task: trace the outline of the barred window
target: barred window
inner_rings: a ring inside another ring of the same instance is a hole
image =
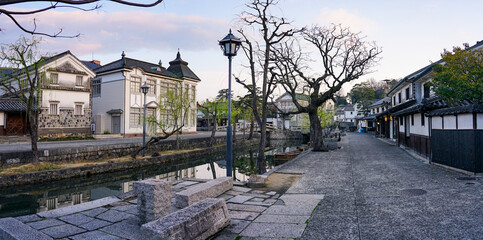
[[[154,115],[155,115],[156,109],[154,108],[147,108],[146,111],[146,116],[148,117]]]
[[[156,80],[154,79],[147,79],[147,81],[146,82],[149,87],[148,94],[156,94]]]
[[[74,115],[83,115],[83,104],[75,104]]]
[[[197,117],[196,110],[192,110],[192,126],[196,126],[197,124],[196,125],[197,121]]]
[[[50,109],[49,114],[52,115],[58,115],[58,103],[51,103],[50,105]]]
[[[58,84],[58,74],[56,73],[51,73],[50,75],[51,79],[51,83],[54,84]]]
[[[140,93],[141,91],[140,86],[141,88],[141,78],[137,77],[131,77],[131,81],[130,86],[131,93]]]
[[[92,91],[93,97],[97,97],[101,95],[101,79],[94,79],[93,82],[93,89]]]
[[[76,84],[74,85],[78,86],[82,86],[83,84],[83,76],[76,76]]]
[[[166,94],[169,87],[169,84],[165,82],[161,82],[160,85],[160,92],[161,96],[167,95]]]
[[[141,124],[142,108],[135,108],[131,107],[130,110],[130,127],[139,127]]]
[[[195,100],[196,95],[196,91],[195,86],[191,86],[190,93],[190,100],[194,102]]]

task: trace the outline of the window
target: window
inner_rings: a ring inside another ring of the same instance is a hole
[[[195,86],[191,86],[190,91],[190,100],[194,102],[195,100],[196,91]]]
[[[141,125],[142,108],[130,108],[130,127],[137,127]]]
[[[424,91],[424,98],[429,98],[430,96],[430,88],[429,84],[424,84],[424,89],[423,87]]]
[[[414,114],[411,114],[411,125],[414,125]]]
[[[81,103],[77,103],[75,104],[74,115],[83,115],[83,104]]]
[[[402,101],[401,96],[401,92],[399,92],[398,95],[398,103],[401,103],[401,99]]]
[[[425,124],[425,118],[424,114],[421,114],[421,126],[424,126]]]
[[[410,97],[410,94],[409,96],[410,92],[409,89],[410,91],[409,87],[405,89],[405,96],[407,101]]]
[[[196,122],[197,124],[197,119],[196,110],[192,110],[192,126],[196,126],[197,125]]]
[[[58,115],[58,103],[50,103],[50,109],[49,114],[52,115]]]
[[[156,94],[156,80],[154,79],[147,79],[146,83],[149,87],[148,94]]]
[[[140,86],[141,88],[141,78],[137,77],[131,77],[131,82],[130,87],[131,93],[140,93],[141,91]]]
[[[74,85],[78,86],[82,86],[83,84],[83,76],[76,76],[76,84]]]
[[[93,89],[92,91],[93,97],[97,97],[101,95],[101,79],[94,79],[93,82]]]
[[[168,83],[164,82],[161,82],[160,85],[160,95],[162,96],[166,95],[168,88]]]
[[[396,96],[393,96],[393,106],[396,105]]]
[[[51,79],[51,83],[54,84],[58,84],[58,74],[56,73],[51,73],[50,75]]]
[[[401,126],[403,125],[403,118],[401,117],[399,117],[399,121]]]

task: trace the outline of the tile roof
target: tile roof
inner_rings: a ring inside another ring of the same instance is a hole
[[[430,116],[436,116],[451,115],[465,113],[483,113],[483,105],[473,104],[469,104],[471,105],[455,106],[457,107],[442,108],[434,110],[430,112],[429,113]]]
[[[411,81],[412,82],[416,81],[427,73],[431,71],[434,64],[439,64],[443,62],[441,58],[440,60],[439,60],[424,67],[408,75],[402,79],[391,88],[387,94],[387,96],[405,82]],[[483,47],[483,40],[481,41],[477,41],[477,43],[470,47],[466,50],[479,49]]]
[[[390,101],[390,97],[387,97],[380,99],[371,104],[366,107],[369,108],[377,106],[382,105],[385,103],[389,103]]]
[[[26,111],[26,106],[25,102],[24,102],[19,99],[4,98],[0,98],[0,111],[5,112],[19,112]]]
[[[95,70],[96,74],[102,73],[114,70],[117,70],[125,68],[132,69],[135,67],[138,67],[142,69],[146,72],[149,73],[165,76],[177,78],[177,76],[172,73],[165,68],[161,66],[161,71],[158,70],[159,66],[160,65],[129,58],[122,58],[120,59],[105,65]]]
[[[192,70],[187,66],[188,64],[189,63],[181,59],[180,53],[178,50],[177,56],[175,60],[169,62],[170,65],[167,70],[171,72],[177,76],[181,78],[186,77],[184,78],[189,78],[200,81],[200,80],[196,74],[192,72]]]
[[[83,65],[84,64],[92,70],[94,71],[95,70],[101,67],[100,65],[93,63],[89,61],[82,61]]]

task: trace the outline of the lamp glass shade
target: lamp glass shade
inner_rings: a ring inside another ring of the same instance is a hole
[[[141,90],[143,94],[147,94],[147,93],[149,89],[149,87],[146,83],[141,86]]]

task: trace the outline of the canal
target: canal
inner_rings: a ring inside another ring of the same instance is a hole
[[[47,183],[14,187],[0,190],[0,218],[26,215],[73,205],[127,192],[132,190],[132,182],[150,177],[169,181],[186,178],[211,179],[226,176],[226,170],[225,151],[220,153],[192,159],[178,163],[171,163],[149,168],[124,171],[114,173],[102,174]],[[250,174],[257,172],[257,145],[253,147],[233,152],[234,165],[234,176],[236,181],[247,181]],[[303,144],[303,140],[291,141],[272,141],[268,142],[266,150],[266,170],[272,169],[275,165],[271,155],[278,153],[290,151]]]

